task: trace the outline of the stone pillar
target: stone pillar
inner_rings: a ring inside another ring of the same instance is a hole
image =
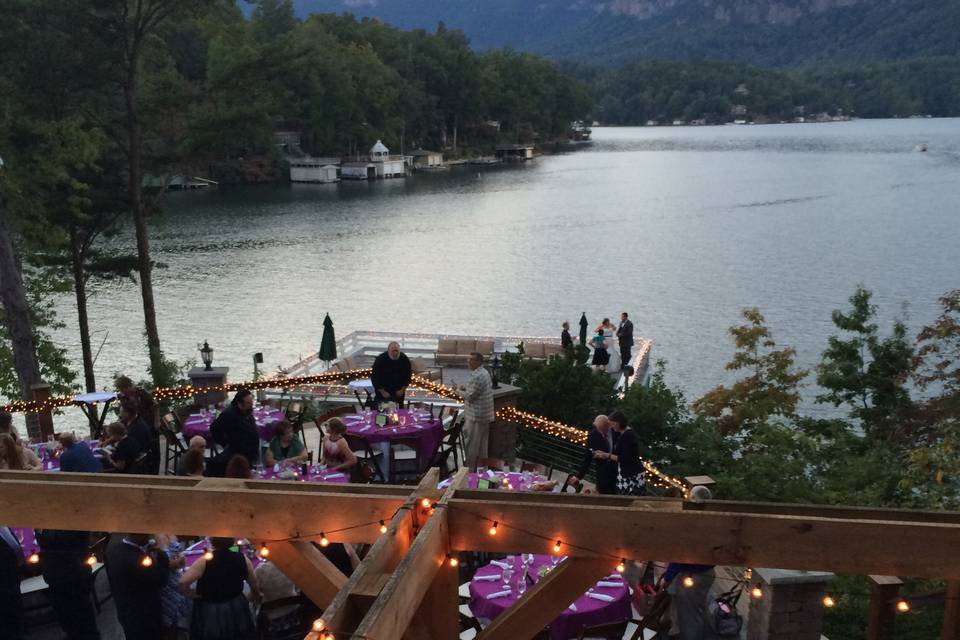
[[[38,413],[27,413],[26,417],[28,436],[32,439],[36,438],[40,441],[44,441],[54,434],[54,428],[51,410],[46,410]],[[43,401],[51,398],[51,386],[43,382],[31,385],[32,401]]]
[[[833,573],[796,571],[775,569],[755,568],[753,585],[759,585],[763,593],[762,598],[756,599],[751,598],[747,628],[747,640],[820,640],[823,614],[823,598],[826,593],[826,584],[833,579]]]
[[[218,387],[224,385],[227,381],[228,367],[212,367],[209,371],[202,367],[194,367],[189,371],[188,376],[193,386],[198,389],[208,387]],[[193,402],[202,406],[215,405],[222,403],[227,399],[227,393],[219,389],[206,392],[197,392],[193,398]]]
[[[510,464],[516,459],[515,453],[517,444],[517,427],[516,423],[495,420],[491,427],[488,443],[488,457],[499,458]],[[515,407],[521,388],[501,383],[498,389],[493,390],[495,412],[506,406]]]

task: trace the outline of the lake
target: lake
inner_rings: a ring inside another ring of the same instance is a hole
[[[198,359],[197,343],[209,339],[217,365],[229,365],[234,381],[251,377],[253,352],[264,352],[267,371],[293,362],[318,348],[324,313],[329,311],[340,336],[356,329],[556,336],[564,319],[575,325],[584,310],[591,325],[628,310],[639,334],[654,339],[654,357],[667,359],[669,378],[692,398],[728,377],[723,368],[733,351],[727,331],[744,307],[760,307],[780,344],[796,347],[800,365],[815,365],[831,330],[830,311],[844,306],[859,282],[874,291],[883,328],[900,316],[914,329],[936,317],[938,296],[960,285],[960,119],[917,119],[796,125],[595,129],[592,145],[516,167],[473,167],[382,182],[329,185],[255,186],[172,194],[152,226],[153,258],[167,266],[154,272],[160,334],[167,355],[177,360]],[[146,360],[138,286],[129,283],[99,286],[90,304],[95,348],[106,338],[97,363],[98,386],[105,386],[115,371],[143,377]],[[56,333],[81,366],[72,296],[58,305],[68,328]],[[133,248],[132,232],[115,240]],[[927,154],[913,150],[920,142],[930,145]]]

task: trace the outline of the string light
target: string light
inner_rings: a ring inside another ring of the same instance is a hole
[[[380,527],[379,528],[381,534],[385,534],[386,533],[388,529],[386,525],[384,520],[380,520],[379,523]]]
[[[319,543],[321,547],[327,547],[330,543],[330,542],[325,535],[324,532],[321,532],[321,537]]]
[[[744,571],[743,576],[743,580],[746,581],[750,581],[752,578],[752,568],[746,568]]]
[[[261,558],[266,558],[270,555],[270,551],[266,544],[267,543],[262,543],[260,550],[259,549],[259,554]]]
[[[454,556],[447,552],[446,556],[450,567],[457,567],[459,563],[458,559]]]
[[[421,501],[421,506],[426,509],[426,508],[430,508],[431,504],[431,501],[427,498],[423,498]]]
[[[97,562],[97,557],[93,554],[91,554],[86,560],[86,564],[89,566],[93,567]]]
[[[911,607],[908,601],[901,598],[896,603],[895,607],[897,612],[902,613],[906,613],[910,611]]]
[[[682,581],[682,585],[686,588],[691,588],[695,585],[694,579],[690,576],[685,576]]]
[[[555,553],[559,553],[561,551],[562,541],[558,539],[555,544],[553,548],[553,552]]]
[[[334,635],[335,634],[329,633],[324,637],[324,640],[336,640],[336,639]]]
[[[822,601],[824,608],[830,608],[834,607],[836,603],[833,597],[829,595],[825,595]]]
[[[759,585],[752,587],[750,594],[753,599],[760,599],[763,597],[763,593]]]
[[[38,564],[40,561],[40,557],[38,553],[34,552],[28,557],[27,562],[30,564]]]
[[[204,560],[209,561],[213,559],[214,555],[211,549],[208,548],[205,552],[203,556]]]
[[[140,563],[143,567],[147,568],[152,566],[154,562],[150,555],[144,555]]]
[[[626,568],[625,563],[626,565],[626,560],[622,559],[618,564],[616,567],[616,571],[619,573],[624,573]]]
[[[498,521],[494,521],[492,525],[489,529],[489,534],[494,537],[497,533],[498,523],[499,525]]]
[[[312,630],[318,632],[325,630],[325,622],[319,618],[314,620],[312,626]]]

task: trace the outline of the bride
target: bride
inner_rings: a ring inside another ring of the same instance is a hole
[[[601,324],[596,331],[603,331],[606,347],[609,354],[609,359],[606,369],[607,373],[617,374],[621,371],[622,366],[618,342],[616,336],[616,327],[611,323],[609,318],[604,318]]]

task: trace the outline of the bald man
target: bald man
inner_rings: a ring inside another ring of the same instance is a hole
[[[597,452],[612,453],[619,434],[611,428],[611,423],[607,415],[599,415],[594,419],[593,428],[588,434],[587,449],[575,479],[582,479],[589,469],[592,462],[595,466],[596,485],[598,493],[613,495],[617,494],[617,478],[618,468],[617,463],[606,459],[600,459],[595,456]]]
[[[391,342],[388,346],[387,350],[375,359],[372,370],[371,380],[375,390],[375,394],[377,402],[390,401],[397,402],[399,406],[403,406],[405,392],[411,381],[412,369],[410,361],[406,355],[401,352],[399,343]]]

